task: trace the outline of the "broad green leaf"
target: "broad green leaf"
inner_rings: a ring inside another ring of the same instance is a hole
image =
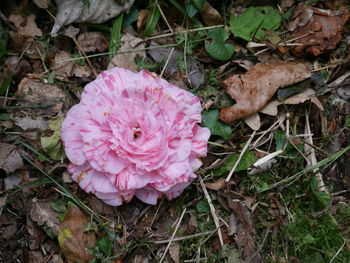
[[[227,60],[231,58],[235,51],[234,45],[232,44],[226,44],[225,42],[229,37],[228,33],[222,28],[214,28],[208,31],[208,37],[212,39],[211,43],[210,41],[205,41],[205,46],[206,50],[209,54],[209,55],[218,60],[222,60],[223,61]]]
[[[210,129],[212,135],[216,135],[220,136],[224,139],[226,140],[230,138],[232,131],[231,126],[219,120],[219,111],[216,109],[212,109],[207,111],[202,111],[203,123],[204,125]]]
[[[64,149],[61,142],[61,123],[62,125],[63,118],[58,118],[60,119],[50,120],[49,123],[49,127],[54,133],[49,137],[41,137],[41,145],[44,151],[47,152],[50,157],[51,158],[55,160],[60,160],[66,158],[65,154]]]
[[[101,239],[97,241],[97,244],[100,250],[101,251],[106,255],[111,255],[111,252],[113,252],[112,245],[112,241],[109,239],[105,237],[101,238]]]
[[[274,30],[279,28],[281,21],[281,16],[278,11],[273,8],[269,6],[264,6],[260,7],[250,7],[243,13],[238,17],[231,15],[230,20],[230,24],[231,30],[235,37],[239,37],[248,41],[251,41],[254,37],[257,39],[263,39],[265,36],[264,30]]]
[[[221,176],[227,173],[232,169],[239,157],[239,153],[234,153],[228,158],[227,162],[214,170],[213,173],[214,176],[217,177]],[[257,159],[255,155],[248,151],[243,154],[243,155],[238,165],[235,170],[235,172],[243,171],[248,169]]]
[[[132,6],[128,13],[125,13],[123,19],[122,26],[123,28],[126,27],[130,26],[131,24],[137,21],[139,13],[138,9],[134,6]]]
[[[59,212],[64,212],[66,210],[67,206],[67,202],[63,199],[56,199],[51,202],[51,207],[54,211]]]

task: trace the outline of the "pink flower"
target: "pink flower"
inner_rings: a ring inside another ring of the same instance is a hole
[[[91,192],[108,204],[115,206],[121,205],[124,201],[129,202],[134,195],[145,203],[156,204],[158,198],[164,195],[169,199],[179,196],[197,175],[193,174],[202,164],[198,158],[207,155],[207,143],[210,133],[208,129],[199,127],[197,123],[201,122],[201,107],[198,97],[169,83],[165,80],[147,71],[136,73],[120,68],[114,68],[100,74],[97,79],[86,86],[83,92],[80,103],[70,109],[62,125],[62,138],[67,156],[71,162],[67,169],[73,174],[72,178],[87,192]]]

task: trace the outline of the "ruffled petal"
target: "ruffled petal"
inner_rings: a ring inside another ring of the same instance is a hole
[[[192,142],[192,151],[197,153],[200,156],[206,156],[207,152],[207,145],[210,135],[210,130],[207,128],[199,127],[193,128],[196,130]]]
[[[147,188],[143,188],[143,189],[136,190],[135,195],[136,197],[145,203],[153,205],[156,205],[158,199],[160,195],[158,191],[151,189]]]

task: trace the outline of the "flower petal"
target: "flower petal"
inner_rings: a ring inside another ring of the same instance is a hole
[[[135,195],[136,197],[145,203],[153,205],[156,205],[158,199],[160,195],[158,191],[151,189],[147,188],[143,188],[143,189],[136,190]]]

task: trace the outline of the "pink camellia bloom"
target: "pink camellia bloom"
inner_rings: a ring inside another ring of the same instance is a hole
[[[197,125],[201,120],[201,106],[198,97],[169,83],[165,80],[148,71],[143,71],[136,73],[120,68],[114,68],[100,74],[97,79],[87,85],[83,92],[80,103],[70,109],[62,125],[62,138],[67,156],[71,162],[68,169],[72,174],[72,178],[87,192],[91,192],[108,204],[115,206],[121,205],[124,201],[129,202],[134,195],[145,203],[156,204],[158,198],[164,195],[169,199],[179,196],[197,175],[193,174],[202,164],[198,158],[207,155],[207,143],[210,133],[208,129]]]

